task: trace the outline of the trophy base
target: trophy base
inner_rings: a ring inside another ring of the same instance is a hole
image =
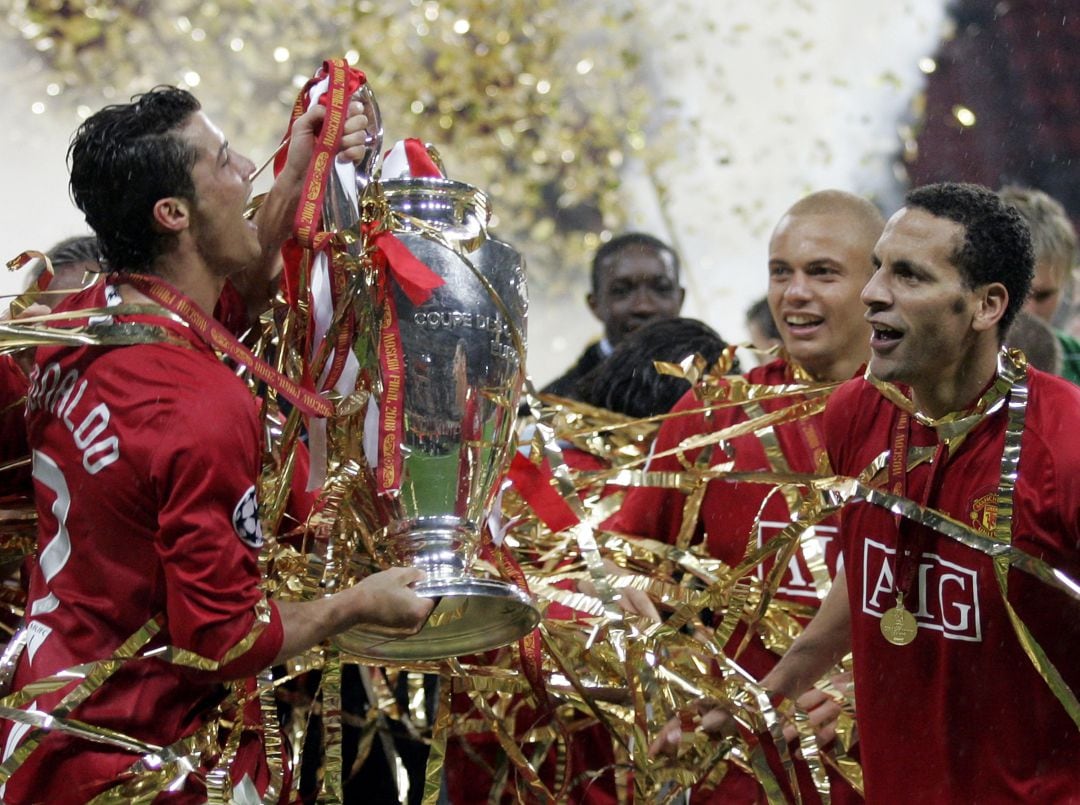
[[[356,627],[333,638],[334,644],[343,652],[367,659],[390,661],[436,660],[483,652],[508,645],[531,631],[539,621],[539,613],[529,594],[515,586],[499,580],[475,577],[452,579],[433,579],[422,582],[414,587],[418,595],[439,599],[437,605],[420,631],[408,636],[392,636],[362,627]]]

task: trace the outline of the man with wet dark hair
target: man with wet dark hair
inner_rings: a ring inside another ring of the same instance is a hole
[[[265,732],[253,675],[361,622],[406,632],[419,628],[432,606],[408,587],[423,574],[412,569],[392,568],[326,598],[300,602],[270,600],[260,588],[258,493],[261,429],[251,394],[214,350],[240,355],[209,318],[228,280],[272,272],[277,251],[289,232],[318,129],[330,119],[318,104],[294,122],[286,161],[256,218],[246,216],[255,165],[232,147],[189,92],[162,86],[127,103],[108,107],[84,121],[69,148],[72,195],[96,231],[111,275],[60,304],[60,311],[95,310],[95,319],[152,324],[167,335],[162,341],[125,347],[59,346],[38,349],[26,405],[39,529],[37,560],[30,575],[26,625],[12,687],[26,692],[23,714],[11,714],[0,733],[8,779],[1,795],[6,802],[90,800],[103,793],[120,801],[144,796],[148,778],[177,801],[205,801],[212,784],[216,796],[233,801],[274,799],[289,787],[287,763]],[[344,121],[340,152],[354,162],[363,155],[366,119],[357,105]],[[154,302],[176,314],[100,314],[103,308]],[[98,668],[87,680],[67,668]]]
[[[843,566],[818,614],[761,684],[776,695],[797,697],[849,650],[853,651],[859,738],[866,799],[871,802],[1065,802],[1076,798],[1080,750],[1080,490],[1080,390],[1068,382],[1030,367],[1001,347],[1004,331],[1026,300],[1035,264],[1028,230],[1017,211],[982,186],[947,183],[915,189],[888,223],[875,248],[875,273],[862,294],[873,333],[867,376],[846,383],[830,397],[825,414],[829,459],[837,474],[864,480],[842,513]],[[728,729],[730,715],[715,708],[703,714],[702,729],[709,733]],[[682,730],[673,720],[652,747],[659,752],[679,742]]]
[[[604,327],[604,336],[600,341],[590,345],[568,371],[541,390],[545,393],[577,399],[577,382],[599,364],[630,333],[649,322],[679,315],[686,291],[680,285],[678,256],[671,248],[655,237],[642,233],[627,233],[614,238],[600,247],[592,260],[591,287],[586,299],[589,308]]]

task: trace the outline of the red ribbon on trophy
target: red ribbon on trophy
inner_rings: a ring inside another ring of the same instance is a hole
[[[404,372],[397,308],[393,295],[384,283],[382,287],[383,316],[381,322],[379,345],[380,371],[383,387],[380,399],[379,416],[377,489],[380,494],[400,489],[402,462],[400,447],[403,441],[404,421]],[[382,222],[377,220],[363,223],[362,230],[373,268],[383,276],[389,275],[413,305],[419,306],[428,300],[435,289],[445,284],[445,280],[436,274],[413,254]],[[442,176],[419,139],[407,146],[411,153],[405,168],[407,176]]]
[[[419,177],[442,178],[443,173],[432,157],[427,145],[417,138],[408,138],[395,144],[393,148],[386,152],[382,170],[383,178]]]
[[[380,373],[383,385],[379,408],[378,469],[376,476],[379,494],[400,489],[402,462],[400,448],[403,439],[404,399],[404,372],[397,306],[387,284],[382,283],[383,314],[380,327],[379,350]],[[379,222],[364,225],[365,240],[371,247],[370,255],[374,269],[383,276],[390,276],[414,305],[419,305],[428,300],[434,289],[444,284],[444,280],[414,256],[405,245]]]
[[[340,322],[330,348],[322,347],[314,354],[315,319],[320,315],[326,321],[332,316],[347,285],[345,269],[326,252],[334,233],[322,230],[322,211],[327,185],[341,143],[351,97],[367,81],[363,73],[351,67],[342,59],[327,60],[298,94],[283,141],[291,138],[293,126],[313,101],[326,107],[327,111],[313,147],[293,225],[293,235],[283,248],[285,297],[292,308],[298,310],[303,287],[307,288],[309,317],[305,335],[302,383],[313,391],[316,386],[314,376],[324,375],[320,384],[323,391],[333,388],[342,374],[353,338],[354,317],[350,313]],[[325,269],[327,273],[326,298],[321,300],[311,294],[312,273]],[[282,150],[275,158],[275,174],[280,174],[288,155]],[[322,370],[331,355],[330,365],[326,373]]]
[[[339,384],[350,385],[346,372],[355,335],[355,316],[351,308],[341,311],[341,303],[350,283],[346,268],[330,246],[335,234],[322,228],[323,202],[331,172],[338,169],[335,163],[352,98],[367,81],[363,73],[348,66],[343,59],[328,60],[298,95],[285,137],[290,138],[294,123],[314,102],[328,107],[306,173],[301,199],[295,215],[292,238],[283,246],[285,295],[292,309],[307,313],[301,383],[311,390],[329,391]],[[377,477],[380,493],[400,488],[401,455],[400,449],[403,426],[404,376],[400,336],[393,296],[380,281],[383,311],[379,340],[379,356],[383,382],[379,412],[379,449]],[[390,275],[414,305],[422,304],[444,281],[413,255],[380,221],[361,225],[366,250],[375,272]],[[441,175],[420,141],[408,143],[408,168],[429,175]],[[275,173],[280,173],[287,157],[282,153],[275,158]],[[326,341],[315,343],[325,333]]]
[[[314,147],[304,183],[304,192],[294,218],[293,236],[300,246],[317,252],[325,248],[332,234],[321,231],[322,203],[325,193],[328,176],[339,148],[352,95],[367,81],[364,73],[351,67],[342,59],[324,61],[322,68],[307,82],[298,95],[283,142],[291,137],[293,124],[308,108],[312,89],[324,81],[328,81],[326,89],[318,98],[317,103],[326,107],[327,111]],[[274,168],[276,176],[283,169],[287,156],[286,151],[280,151],[275,158]]]

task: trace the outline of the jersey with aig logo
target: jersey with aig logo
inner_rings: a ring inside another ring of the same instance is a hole
[[[709,555],[733,567],[742,561],[760,512],[760,528],[752,543],[755,548],[778,536],[791,522],[791,511],[785,497],[769,484],[717,479],[708,483],[691,543],[704,540]],[[747,434],[730,439],[725,448],[713,447],[709,467],[730,465],[733,472],[787,471],[813,474],[825,452],[822,417],[815,415],[773,426],[771,434]],[[688,438],[716,432],[806,401],[802,395],[760,400],[760,407],[738,405],[709,407],[689,391],[678,402],[658,433],[649,472],[679,472],[686,468],[678,454],[663,456]],[[775,598],[803,606],[808,613],[816,610],[829,587],[841,557],[836,518],[829,518],[801,535],[802,544],[792,558],[775,591]],[[603,527],[675,543],[681,527],[686,496],[676,489],[640,487],[629,489],[620,510]],[[744,643],[746,624],[741,621],[724,648],[741,666],[759,680],[774,666],[782,652],[769,649],[757,631]],[[756,779],[732,766],[718,786],[710,791],[694,791],[693,803],[757,802],[763,795]],[[752,385],[783,386],[798,383],[790,363],[779,359],[750,370],[744,377]],[[820,802],[807,764],[798,757],[794,763],[803,802]],[[857,802],[862,800],[830,766],[829,771],[833,803]],[[763,582],[775,565],[771,556],[750,571]],[[692,465],[701,450],[685,450],[684,460]],[[779,460],[769,455],[773,445],[780,451]]]
[[[30,378],[26,417],[39,522],[38,555],[31,575],[27,613],[29,639],[15,671],[14,690],[82,663],[107,659],[154,616],[163,616],[163,629],[146,648],[175,646],[216,662],[252,632],[263,601],[256,550],[261,543],[254,486],[259,469],[259,432],[249,391],[208,347],[181,325],[157,316],[150,321],[168,331],[167,342],[119,347],[53,347],[39,349]],[[224,694],[223,681],[249,677],[268,665],[281,647],[282,633],[276,606],[269,605],[270,620],[251,647],[218,671],[195,671],[153,658],[126,663],[71,713],[70,717],[164,747],[199,728],[205,715]],[[7,782],[4,801],[84,802],[106,787],[141,756],[52,732]],[[266,770],[257,723],[238,751],[235,781],[249,776],[248,786],[266,786]],[[64,309],[103,308],[119,299],[103,282],[66,301]],[[5,760],[27,738],[28,728],[4,721],[0,735]],[[35,696],[25,707],[49,713],[75,685]],[[206,792],[193,781],[175,801],[205,801]]]
[[[918,626],[914,641],[902,647],[888,643],[880,631],[881,616],[896,603],[898,525],[892,512],[859,501],[844,508],[840,533],[851,613],[857,714],[867,802],[1080,802],[1080,731],[1026,654],[1011,623],[988,555],[911,522],[904,524],[904,544],[922,546],[916,562],[902,564],[911,587],[904,599]],[[1029,369],[1029,399],[1014,498],[1012,544],[1077,579],[1080,568],[1080,389],[1058,378]],[[935,474],[925,504],[989,536],[998,520],[998,490],[1007,414],[1005,406],[976,425]],[[855,476],[890,449],[897,408],[866,380],[847,382],[831,396],[825,414],[826,438],[833,467],[840,475]],[[1008,599],[1074,693],[1080,692],[1080,603],[1021,570],[1008,573]],[[911,419],[910,447],[937,445],[936,431]],[[933,469],[925,462],[907,471],[906,490],[924,490]]]

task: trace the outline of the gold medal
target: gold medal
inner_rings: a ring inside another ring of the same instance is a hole
[[[880,630],[887,641],[894,645],[903,646],[910,644],[915,638],[917,631],[917,623],[913,615],[904,608],[902,595],[898,595],[896,605],[884,613],[880,622]]]

